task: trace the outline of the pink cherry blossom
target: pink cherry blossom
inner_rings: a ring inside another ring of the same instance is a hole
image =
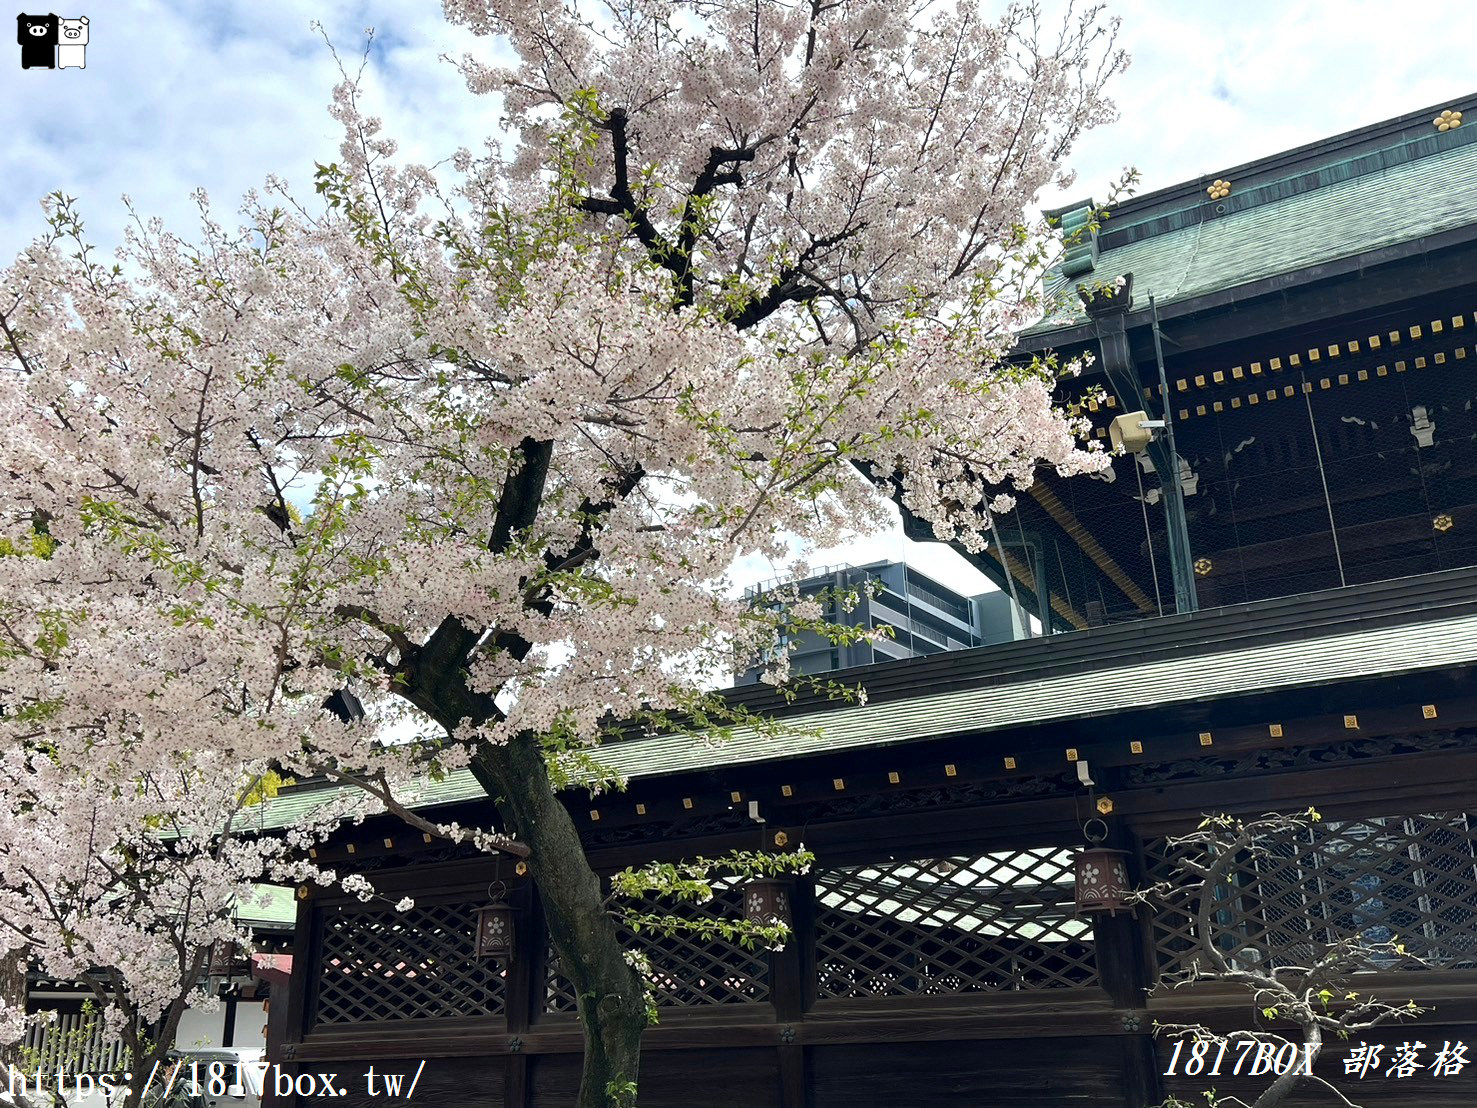
[[[301,853],[339,819],[398,804],[431,757],[443,769],[531,733],[559,732],[568,752],[598,741],[605,720],[685,707],[735,660],[774,645],[777,620],[735,598],[729,567],[748,554],[798,566],[811,550],[885,526],[892,474],[904,504],[944,538],[981,550],[995,511],[1044,464],[1071,475],[1106,464],[1053,399],[1054,372],[1007,363],[1015,333],[1040,310],[1035,288],[1050,252],[1023,214],[1044,187],[1064,182],[1062,159],[1079,133],[1112,117],[1102,84],[1124,62],[1096,8],[1051,27],[1032,4],[986,22],[972,5],[641,0],[592,6],[544,0],[446,3],[448,18],[496,39],[507,66],[462,60],[471,91],[495,97],[517,137],[513,152],[462,153],[444,173],[402,163],[348,80],[331,105],[345,141],[309,204],[273,178],[228,227],[201,194],[199,228],[188,236],[141,218],[113,266],[78,248],[74,204],[53,197],[50,228],[0,276],[5,359],[0,375],[0,850],[0,940],[62,978],[116,970],[109,1012],[165,1019],[194,988],[211,943],[247,938],[235,915],[255,879],[329,881]],[[284,834],[252,835],[263,775],[330,773],[363,786]],[[464,699],[486,710],[431,722],[417,661],[447,628],[463,635]],[[346,685],[366,704],[368,719],[345,725],[321,706]],[[413,719],[437,745],[377,743],[382,724]],[[509,497],[539,457],[545,468],[526,516]],[[486,830],[448,826],[436,832],[493,847]],[[597,788],[601,774],[562,754],[575,779]]]

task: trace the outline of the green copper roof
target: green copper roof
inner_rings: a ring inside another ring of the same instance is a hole
[[[601,761],[630,778],[651,777],[936,738],[966,732],[985,732],[1057,720],[1075,719],[1139,707],[1211,700],[1281,689],[1309,687],[1376,674],[1395,674],[1477,663],[1477,613],[1425,620],[1398,627],[1342,625],[1314,637],[1239,642],[1224,649],[1035,677],[1020,677],[952,691],[920,695],[874,704],[837,708],[791,717],[794,733],[773,738],[741,726],[728,741],[714,743],[702,735],[667,734],[615,744],[601,750]],[[408,796],[410,805],[421,809],[479,799],[484,795],[470,771],[459,770],[434,783],[427,781]],[[318,788],[284,792],[264,806],[262,830],[282,826],[343,794],[340,788]],[[378,809],[364,797],[360,810],[368,814]]]
[[[293,889],[271,885],[253,885],[251,894],[238,906],[237,914],[242,922],[258,930],[289,930],[293,927],[296,916],[296,903]]]
[[[1086,320],[1074,287],[1133,272],[1135,303],[1143,305],[1151,293],[1161,305],[1220,291],[1477,223],[1477,120],[1472,126],[1438,134],[1427,119],[1417,119],[1383,148],[1363,150],[1340,160],[1311,165],[1312,152],[1289,164],[1273,158],[1219,174],[1233,182],[1230,197],[1212,201],[1202,187],[1181,186],[1127,204],[1104,223],[1092,272],[1066,277],[1058,272],[1048,284],[1048,295],[1061,301],[1030,333],[1046,332]]]

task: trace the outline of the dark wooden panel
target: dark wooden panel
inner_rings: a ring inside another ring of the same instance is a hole
[[[667,1053],[647,1050],[643,1053],[639,1086],[640,1108],[689,1108],[702,1104],[725,1108],[776,1108],[780,1103],[780,1083],[775,1050],[742,1049]],[[569,1055],[531,1059],[530,1104],[535,1108],[574,1108],[580,1072],[580,1060]]]
[[[581,1067],[581,1058],[568,1055],[548,1055],[530,1059],[528,1078],[529,1103],[537,1108],[572,1108],[576,1103]]]
[[[333,1085],[345,1095],[332,1099],[332,1103],[350,1108],[376,1108],[387,1103],[403,1102],[422,1060],[418,1058],[389,1058],[360,1063],[300,1065],[297,1080],[306,1083],[310,1073],[319,1087],[317,1096],[298,1096],[299,1106],[323,1102],[320,1077],[334,1071]],[[426,1061],[415,1086],[413,1102],[418,1104],[455,1106],[459,1108],[505,1108],[504,1092],[505,1080],[503,1059],[431,1059]],[[389,1096],[380,1076],[386,1074],[404,1075],[399,1098]],[[367,1074],[372,1064],[375,1075],[375,1097],[369,1095]]]
[[[1437,1076],[1428,1068],[1446,1043],[1466,1042],[1469,1058],[1477,1052],[1477,1026],[1460,1024],[1437,1024],[1419,1021],[1367,1032],[1351,1041],[1326,1043],[1313,1071],[1334,1084],[1349,1100],[1365,1108],[1411,1108],[1468,1108],[1477,1101],[1477,1066],[1471,1063],[1453,1076]],[[1219,1076],[1164,1076],[1165,1092],[1197,1105],[1204,1103],[1203,1092],[1213,1086],[1221,1096],[1235,1096],[1250,1104],[1269,1083],[1268,1078],[1232,1074],[1236,1053],[1228,1050]],[[1362,1078],[1345,1074],[1345,1061],[1361,1043],[1381,1044],[1380,1064]],[[1311,1082],[1304,1082],[1281,1108],[1325,1108],[1336,1100],[1331,1093]],[[1403,1079],[1387,1072],[1401,1043],[1418,1041],[1426,1045],[1418,1054],[1420,1069]],[[1158,1060],[1161,1071],[1168,1066],[1173,1050],[1173,1042],[1158,1043]]]
[[[643,1056],[639,1103],[642,1108],[692,1108],[696,1104],[721,1105],[725,1108],[775,1108],[780,1102],[780,1078],[776,1051],[767,1049],[734,1050],[678,1053],[648,1052]]]
[[[698,1013],[675,1011],[644,1033],[644,1048],[652,1053],[709,1051],[717,1047],[734,1048],[822,1045],[1035,1038],[1043,1040],[1125,1036],[1124,1015],[1134,1015],[1146,1024],[1150,1015],[1144,1010],[1114,1010],[1101,990],[1081,990],[1081,995],[1043,997],[1039,994],[989,994],[960,998],[883,998],[865,1001],[829,1001],[792,1023],[751,1021],[744,1010]],[[450,1031],[435,1021],[407,1024],[392,1033],[358,1035],[318,1033],[296,1048],[295,1058],[306,1065],[351,1064],[388,1055],[397,1056],[412,1048],[431,1058],[475,1057],[519,1052],[531,1055],[578,1054],[584,1049],[581,1028],[571,1019],[538,1024],[515,1038],[496,1028],[469,1024]]]
[[[1056,1040],[1049,1042],[1015,1040],[1007,1042],[947,1042],[821,1047],[811,1049],[812,1108],[856,1108],[860,1105],[885,1105],[889,1108],[938,1108],[942,1105],[987,1105],[991,1108],[1036,1108],[1043,1105],[1091,1105],[1095,1108],[1129,1107],[1123,1097],[1120,1050],[1092,1041]]]

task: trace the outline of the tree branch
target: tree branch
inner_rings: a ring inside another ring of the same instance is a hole
[[[21,365],[24,372],[28,375],[33,375],[35,371],[29,360],[20,345],[17,337],[12,330],[6,314],[0,310],[0,329],[3,333],[10,348],[16,356]]]
[[[648,213],[637,202],[630,188],[629,167],[628,112],[623,108],[614,108],[599,126],[610,133],[612,139],[614,184],[610,191],[611,200],[584,198],[579,202],[582,210],[598,214],[615,215],[625,219],[652,259],[681,279],[681,264],[672,247],[662,236],[652,222]]]
[[[427,820],[397,800],[382,773],[371,778],[357,775],[335,768],[327,768],[322,771],[329,777],[360,788],[384,804],[386,810],[416,829],[439,838],[455,841],[490,845],[503,852],[521,859],[529,858],[531,851],[527,845],[509,837],[492,834],[476,837],[468,831],[459,838],[450,834],[431,821]]]

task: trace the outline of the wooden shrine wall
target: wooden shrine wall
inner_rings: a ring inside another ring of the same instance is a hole
[[[1253,1099],[1261,1084],[1252,1079],[1163,1078],[1172,1046],[1150,1035],[1154,1019],[1244,1026],[1254,1013],[1246,992],[1217,984],[1144,995],[1159,973],[1182,968],[1192,933],[1182,910],[1080,920],[1073,915],[1071,860],[1085,801],[1065,775],[1036,788],[1017,785],[994,798],[971,782],[912,807],[858,804],[852,818],[786,822],[789,835],[817,851],[817,865],[796,891],[796,938],[780,952],[759,955],[687,937],[636,941],[656,967],[660,1023],[645,1036],[640,1101],[643,1108],[802,1108],[1090,1105],[1148,1108],[1172,1093],[1196,1104],[1207,1087]],[[1364,1104],[1468,1105],[1477,1101],[1477,801],[1469,795],[1471,735],[1452,733],[1393,746],[1328,746],[1296,758],[1186,759],[1114,776],[1113,842],[1130,850],[1138,883],[1164,876],[1171,861],[1163,837],[1194,826],[1206,811],[1294,811],[1315,803],[1325,818],[1317,833],[1275,849],[1217,907],[1237,957],[1297,949],[1341,929],[1400,938],[1434,967],[1383,966],[1360,985],[1387,999],[1436,1005],[1421,1021],[1369,1035],[1386,1050],[1417,1036],[1434,1051],[1445,1041],[1466,1041],[1475,1062],[1469,1075],[1345,1081],[1345,1044],[1328,1045],[1318,1068]],[[369,1104],[359,1077],[372,1062],[379,1072],[411,1072],[426,1059],[417,1101],[494,1108],[560,1108],[574,1103],[581,1044],[570,992],[546,943],[532,886],[513,879],[518,953],[506,972],[471,959],[471,914],[509,869],[475,858],[401,865],[368,874],[391,903],[364,904],[324,894],[304,900],[298,927],[299,966],[288,1014],[287,1070],[350,1074],[359,1091],[340,1103]],[[731,827],[680,842],[609,842],[591,855],[608,867],[755,843],[737,816]],[[730,889],[695,913],[736,913],[736,892]],[[403,894],[415,896],[416,908],[399,914],[390,905]]]

